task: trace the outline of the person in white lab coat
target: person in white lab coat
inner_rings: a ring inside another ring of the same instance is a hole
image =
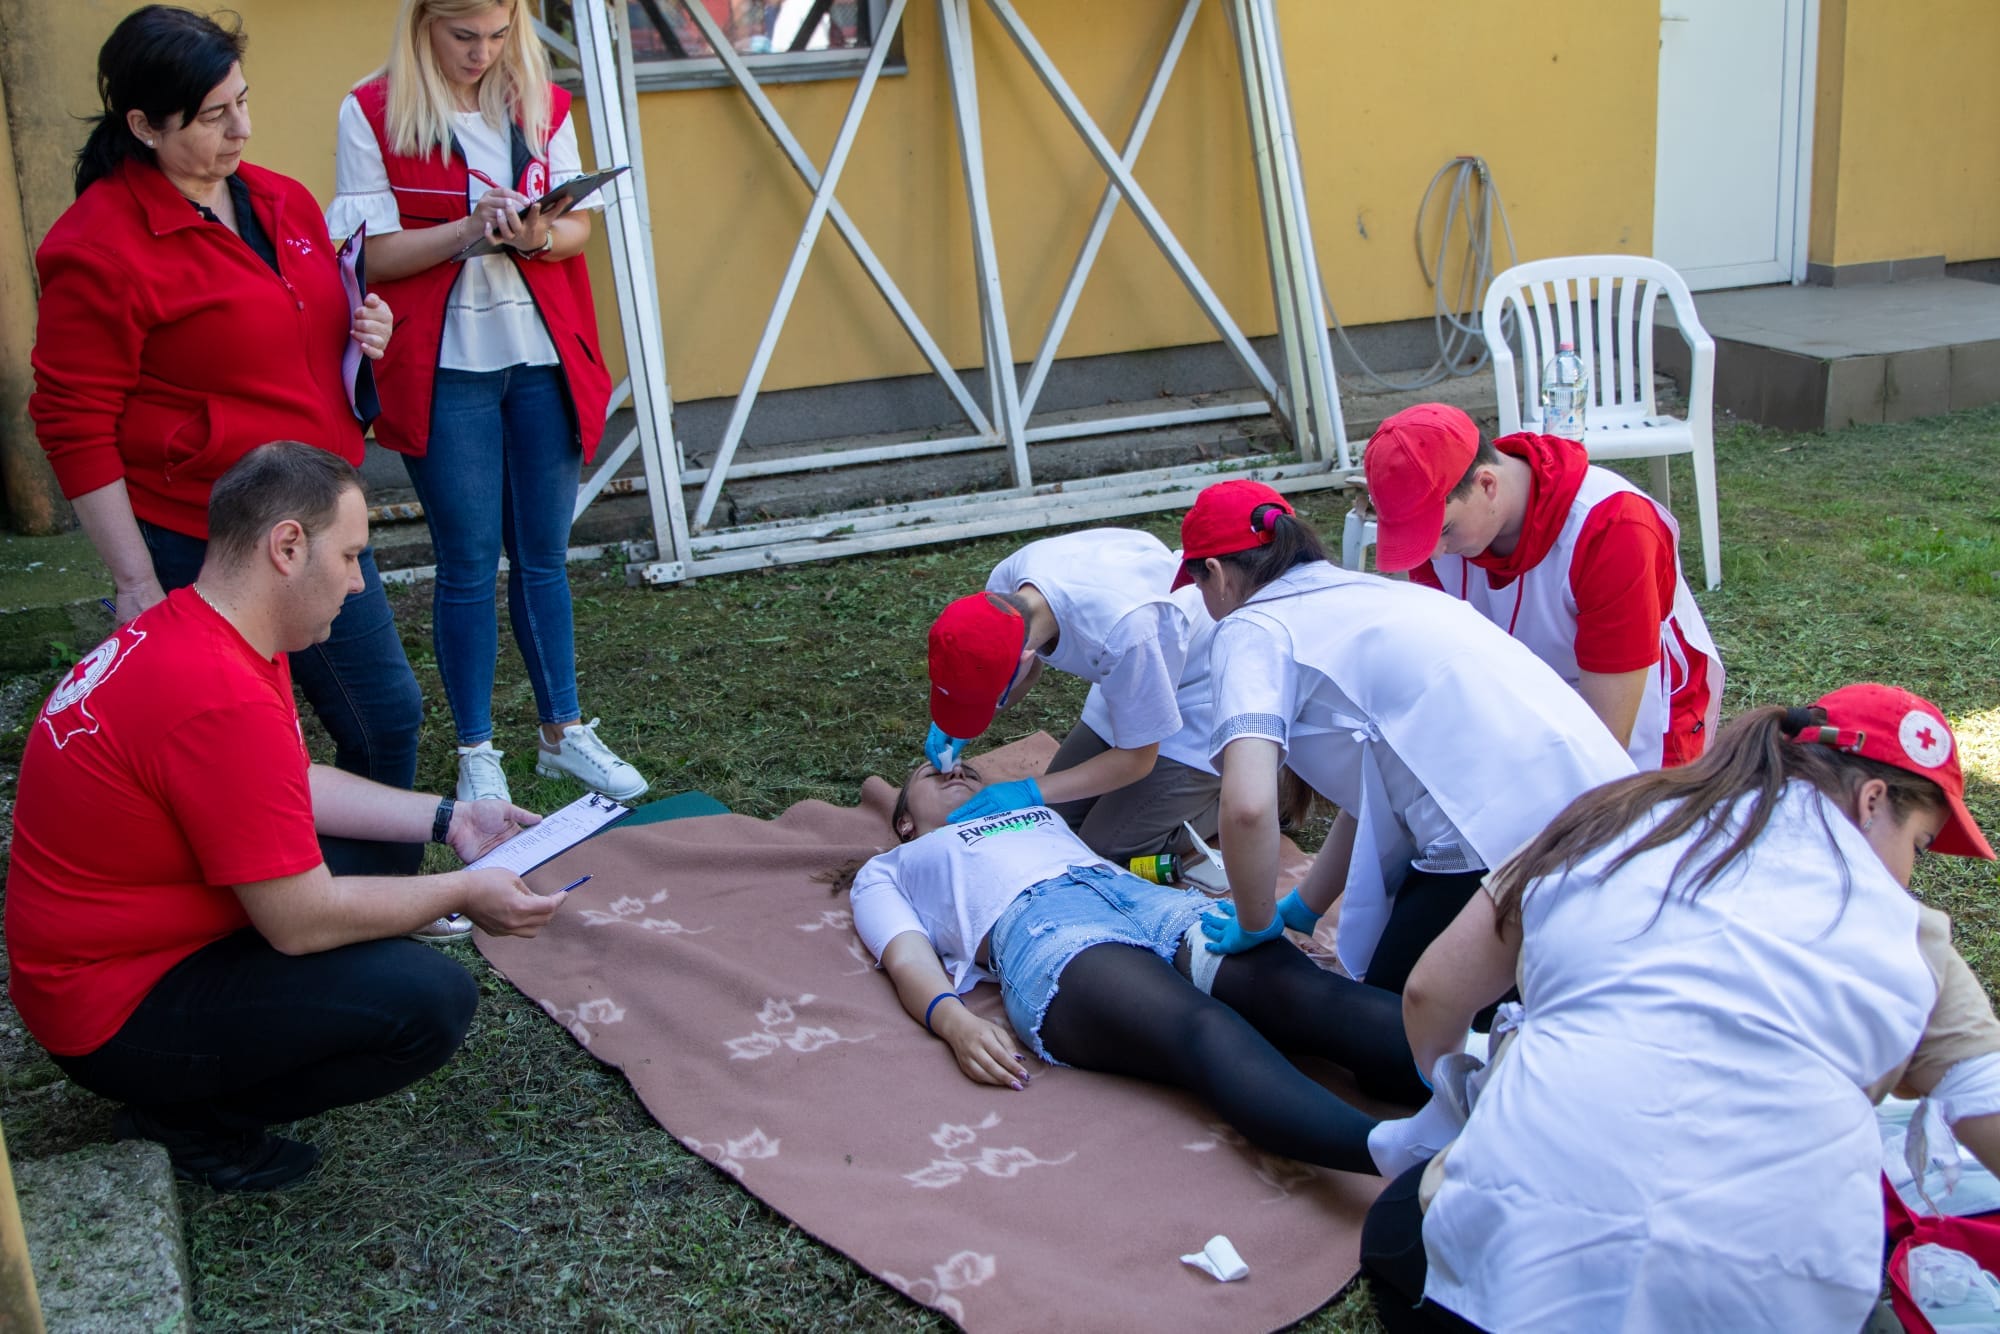
[[[967,742],[985,733],[999,710],[1019,701],[1048,666],[1091,683],[1082,714],[1042,776],[988,786],[953,817],[961,819],[1046,803],[1098,854],[1119,864],[1172,850],[1187,851],[1180,827],[1187,820],[1204,836],[1214,835],[1219,780],[1208,757],[1208,639],[1214,625],[1194,591],[1169,591],[1179,561],[1157,537],[1136,530],[1099,528],[1038,540],[1014,552],[993,569],[983,592],[955,600],[938,616],[928,635],[932,725],[925,749],[928,762],[947,773]]]
[[[1421,952],[1473,894],[1482,876],[1588,788],[1634,772],[1633,762],[1575,691],[1529,651],[1468,606],[1437,591],[1338,568],[1280,493],[1257,481],[1235,480],[1206,487],[1183,522],[1183,581],[1197,585],[1217,625],[1211,650],[1214,722],[1210,751],[1221,771],[1220,838],[1234,903],[1211,916],[1211,950],[1235,953],[1292,928],[1309,932],[1336,898],[1342,899],[1336,947],[1346,970],[1370,984],[1398,991]],[[1277,900],[1278,772],[1283,764],[1342,811],[1304,884]]]
[[[1935,705],[1902,689],[1865,683],[1836,690],[1806,709],[1761,708],[1734,720],[1694,765],[1615,783],[1582,797],[1497,873],[1419,963],[1403,996],[1406,1027],[1421,1069],[1442,1073],[1456,1061],[1470,1015],[1518,983],[1523,1013],[1485,1073],[1461,1135],[1427,1167],[1407,1170],[1370,1212],[1362,1247],[1385,1323],[1393,1329],[1509,1331],[1858,1330],[1878,1296],[1882,1261],[1881,1142],[1871,1104],[1895,1089],[1931,1097],[1962,1143],[1988,1167],[2000,1167],[2000,1029],[1982,988],[1950,945],[1948,920],[1907,893],[1912,866],[1925,851],[1990,859],[1994,852],[1966,809],[1955,738]]]

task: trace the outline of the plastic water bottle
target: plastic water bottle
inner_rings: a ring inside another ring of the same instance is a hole
[[[1541,380],[1542,430],[1544,434],[1564,437],[1581,442],[1584,437],[1589,385],[1589,369],[1569,342],[1562,342],[1555,356],[1544,365]]]

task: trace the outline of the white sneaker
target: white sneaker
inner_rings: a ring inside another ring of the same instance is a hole
[[[470,938],[474,926],[470,918],[459,914],[437,919],[437,920],[408,934],[410,938],[421,942],[438,945],[455,944]]]
[[[459,766],[455,798],[463,802],[492,798],[511,802],[509,788],[500,760],[505,753],[495,749],[489,740],[474,746],[458,746]]]
[[[650,785],[632,765],[623,760],[602,743],[594,731],[602,719],[594,718],[589,722],[565,726],[561,745],[554,750],[538,740],[537,772],[544,776],[573,778],[589,788],[619,801],[626,801],[644,794]]]

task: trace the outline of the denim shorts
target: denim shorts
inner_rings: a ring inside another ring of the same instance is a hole
[[[999,976],[1005,1010],[1012,1027],[1044,1061],[1061,1065],[1044,1048],[1038,1032],[1058,989],[1061,971],[1084,949],[1103,943],[1118,943],[1147,949],[1171,964],[1182,941],[1210,904],[1203,895],[1149,882],[1124,871],[1098,866],[1071,868],[1062,875],[1038,883],[1014,899],[995,922],[990,933],[990,969]]]

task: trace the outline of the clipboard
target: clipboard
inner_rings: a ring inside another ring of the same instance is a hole
[[[540,206],[544,211],[566,202],[572,208],[630,169],[629,165],[609,168],[576,176],[552,188],[531,203],[529,207]],[[452,263],[493,254],[506,248],[504,244],[482,235],[451,256]]]
[[[373,363],[363,355],[360,345],[349,338],[342,355],[342,375],[352,411],[365,428],[380,415],[380,403],[374,376]],[[366,224],[362,223],[341,245],[337,252],[341,281],[347,297],[350,323],[366,299],[365,258]]]

